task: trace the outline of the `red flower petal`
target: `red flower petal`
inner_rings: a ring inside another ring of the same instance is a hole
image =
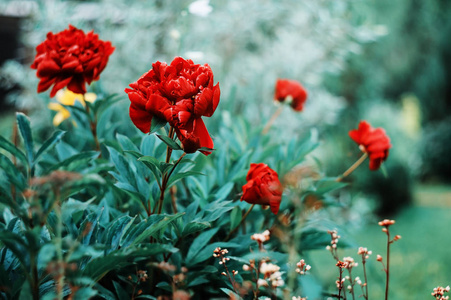
[[[353,130],[349,131],[349,135],[353,141],[357,143],[358,145],[363,146],[363,150],[368,154],[370,161],[369,166],[370,170],[377,170],[380,166],[387,158],[389,153],[388,149],[392,148],[391,147],[390,140],[386,134],[384,129],[380,128],[373,129],[369,123],[365,121],[361,121],[357,130]]]

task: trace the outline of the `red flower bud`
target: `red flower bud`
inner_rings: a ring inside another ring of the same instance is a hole
[[[307,98],[307,92],[300,83],[294,80],[284,79],[278,79],[276,83],[275,91],[275,95],[274,97],[276,101],[282,102],[289,101],[292,108],[297,111],[303,111],[303,106]]]
[[[362,151],[368,154],[370,161],[369,166],[370,170],[376,170],[380,168],[381,163],[387,159],[391,146],[389,137],[386,134],[385,130],[381,128],[372,128],[370,124],[365,121],[361,121],[359,125],[358,129],[349,131],[349,135],[360,147]]]
[[[135,126],[145,133],[149,133],[153,116],[164,120],[174,127],[186,153],[191,153],[202,147],[213,148],[213,142],[201,117],[204,116],[208,117],[212,116],[218,105],[220,96],[219,84],[214,85],[213,72],[207,64],[203,65],[195,64],[190,60],[186,60],[177,56],[170,65],[160,62],[154,63],[151,69],[135,82],[130,85],[131,89],[125,89],[131,102],[130,111],[130,116]],[[211,154],[204,151],[205,155]]]
[[[243,193],[241,200],[253,204],[269,205],[274,214],[278,213],[282,195],[283,188],[278,178],[278,174],[264,163],[260,163],[258,164],[251,164],[248,173],[246,177],[247,183],[242,187]]]
[[[99,79],[99,76],[106,66],[109,56],[113,53],[114,49],[109,41],[103,41],[98,39],[98,35],[92,31],[87,34],[73,26],[69,24],[69,28],[56,34],[49,32],[46,40],[36,47],[37,53],[31,68],[37,70],[37,75],[40,79],[38,86],[38,93],[46,91],[50,86],[54,85],[49,96],[54,97],[57,91],[67,86],[69,90],[75,93],[82,94],[86,93],[86,89],[85,84]]]

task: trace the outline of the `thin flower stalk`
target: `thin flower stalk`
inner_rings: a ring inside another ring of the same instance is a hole
[[[390,235],[389,226],[393,225],[396,221],[392,220],[385,219],[385,220],[379,222],[378,225],[383,226],[382,231],[386,233],[387,237],[386,258],[386,265],[384,265],[382,257],[379,254],[377,257],[377,261],[381,262],[384,268],[386,275],[385,297],[385,300],[388,300],[389,290],[389,286],[390,264],[390,245],[394,242],[402,238],[401,237],[400,235],[395,235],[394,239],[390,239]]]

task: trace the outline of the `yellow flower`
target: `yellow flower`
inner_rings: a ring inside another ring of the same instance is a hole
[[[56,97],[57,103],[53,102],[48,104],[48,108],[52,110],[57,112],[53,120],[53,124],[55,127],[62,123],[62,122],[70,117],[70,111],[66,109],[63,105],[69,106],[74,106],[76,101],[80,102],[85,108],[86,106],[85,101],[92,103],[96,100],[96,93],[76,94],[69,90],[66,89],[57,91]]]

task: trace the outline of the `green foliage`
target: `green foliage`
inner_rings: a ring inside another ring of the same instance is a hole
[[[188,11],[191,1],[162,1],[130,3],[119,0],[111,2],[86,3],[91,13],[106,12],[87,20],[77,20],[74,8],[87,9],[71,1],[55,1],[46,5],[39,4],[34,21],[35,31],[24,39],[25,44],[66,27],[68,22],[83,28],[95,29],[102,39],[111,40],[116,49],[100,80],[88,88],[99,96],[94,103],[64,105],[71,117],[55,129],[50,124],[47,110],[37,117],[17,113],[16,120],[19,135],[10,140],[0,135],[0,297],[8,299],[33,298],[51,299],[71,296],[75,299],[154,299],[174,296],[177,291],[188,291],[194,299],[220,298],[232,294],[238,299],[251,299],[256,282],[252,272],[241,272],[244,264],[267,262],[277,264],[286,283],[282,289],[258,288],[259,295],[280,299],[302,293],[312,299],[319,297],[322,288],[313,276],[294,278],[294,267],[301,257],[330,244],[330,236],[327,232],[346,222],[342,217],[347,208],[337,194],[348,185],[336,179],[338,167],[326,177],[321,159],[328,128],[338,124],[337,114],[346,105],[320,86],[324,71],[335,73],[342,67],[348,52],[360,49],[359,43],[376,40],[377,34],[370,30],[368,36],[360,35],[367,27],[351,28],[349,14],[356,7],[345,1],[289,1],[282,5],[273,0],[267,3],[235,1],[214,2],[212,15],[203,18]],[[201,148],[208,156],[198,152],[186,155],[165,121],[153,117],[149,135],[143,135],[131,122],[127,112],[130,104],[122,90],[149,68],[156,59],[170,61],[176,54],[192,59],[194,49],[202,54],[196,63],[209,62],[221,87],[221,100],[215,115],[205,121],[214,140],[214,149]],[[277,172],[284,191],[278,216],[262,206],[240,201],[250,163],[266,163]],[[267,134],[263,134],[264,125],[276,109],[271,103],[274,82],[277,77],[301,78],[312,98],[308,113],[300,114],[286,108]],[[14,99],[37,114],[35,103],[47,103],[52,100],[27,91],[36,87],[36,80],[22,69],[24,96]],[[217,248],[228,249],[226,265],[212,255]],[[272,238],[260,244],[251,235],[269,230]],[[339,247],[355,247],[351,240],[343,237]],[[58,11],[62,16],[52,23],[45,17]],[[221,273],[240,270],[229,279]],[[231,281],[248,290],[243,294]],[[329,148],[337,152],[338,143]]]

